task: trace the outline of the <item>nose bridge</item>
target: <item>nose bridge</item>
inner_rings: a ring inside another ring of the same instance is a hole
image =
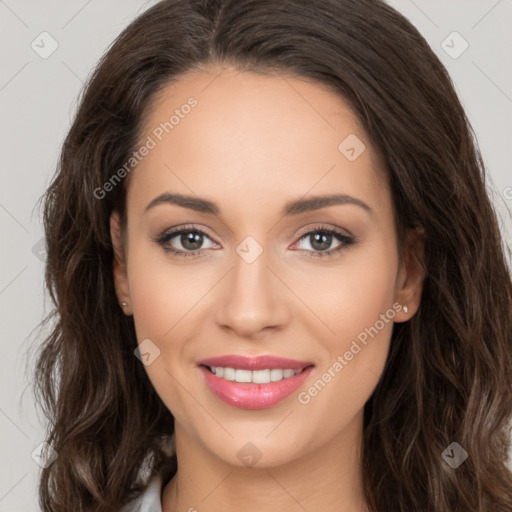
[[[237,291],[242,292],[246,290],[245,296],[259,295],[266,292],[269,285],[266,274],[270,272],[267,268],[270,257],[270,252],[268,248],[264,248],[254,237],[248,236],[236,247],[235,251],[236,255],[233,262],[234,266],[232,278],[234,282],[234,287]]]
[[[267,327],[280,325],[284,320],[285,299],[282,295],[279,281],[267,267],[271,265],[271,251],[253,237],[248,235],[236,248],[233,257],[233,267],[226,280],[226,289],[223,295],[223,301],[219,306],[217,320],[221,325],[228,326],[244,335],[255,333]]]

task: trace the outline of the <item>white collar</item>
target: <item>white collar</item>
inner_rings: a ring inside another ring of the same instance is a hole
[[[127,504],[122,508],[121,512],[162,512],[161,493],[162,495],[162,475],[158,473],[155,474],[149,479],[147,487],[141,495]]]

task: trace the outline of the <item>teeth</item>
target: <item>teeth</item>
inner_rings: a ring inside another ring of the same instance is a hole
[[[248,370],[236,369],[235,372],[235,381],[245,383],[252,382],[252,372]]]
[[[302,369],[298,370],[288,369],[267,369],[254,371],[225,367],[210,367],[212,373],[219,377],[223,378],[229,381],[235,381],[239,383],[249,383],[266,384],[271,382],[275,382],[292,377],[302,372]]]
[[[235,379],[235,370],[232,368],[223,368],[223,378],[230,381],[234,381]],[[211,367],[212,373],[216,374],[217,367]],[[221,368],[221,373],[222,371],[222,367],[218,367]]]
[[[250,372],[252,373],[252,377],[251,381],[254,383],[269,383],[271,380],[271,374],[272,370],[266,369],[265,370],[261,370]]]

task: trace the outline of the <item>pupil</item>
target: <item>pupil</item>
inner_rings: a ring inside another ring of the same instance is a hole
[[[312,247],[318,250],[324,250],[329,248],[331,241],[332,235],[327,233],[316,233],[315,235],[311,235],[313,236],[313,240]]]
[[[187,249],[192,251],[200,248],[202,244],[202,234],[195,232],[189,232],[186,234],[182,234],[181,238],[181,242],[183,246]]]

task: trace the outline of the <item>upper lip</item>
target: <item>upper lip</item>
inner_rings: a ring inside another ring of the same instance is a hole
[[[250,370],[277,369],[289,369],[298,370],[314,364],[312,362],[295,360],[267,355],[257,356],[257,357],[238,355],[225,355],[202,360],[197,364],[212,367],[228,367],[238,369]]]

